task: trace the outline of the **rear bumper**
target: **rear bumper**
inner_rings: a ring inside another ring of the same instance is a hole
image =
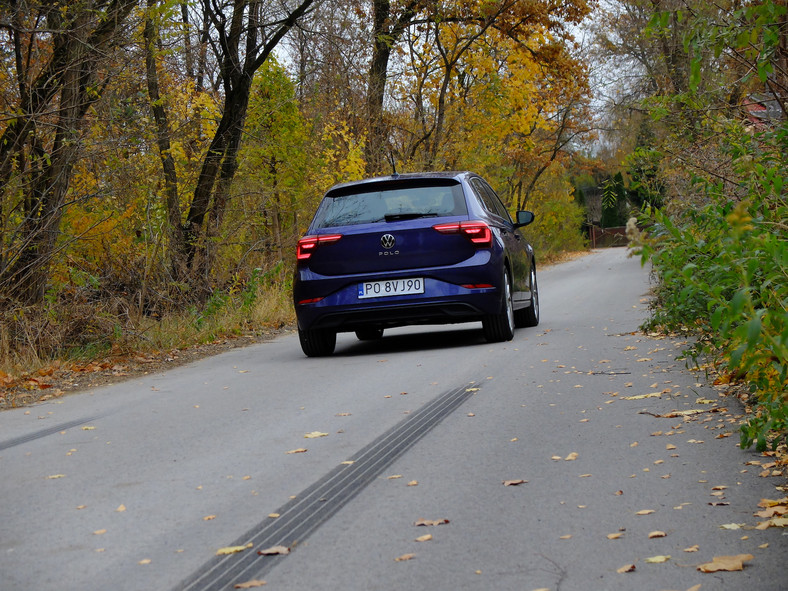
[[[293,293],[298,326],[303,330],[326,328],[339,332],[355,330],[360,327],[374,326],[383,328],[419,324],[444,324],[480,320],[484,315],[498,313],[501,308],[501,294],[498,284],[502,275],[502,265],[490,264],[489,250],[472,265],[465,264],[443,269],[413,269],[395,274],[334,277],[319,276],[307,269],[296,270]],[[360,282],[398,278],[424,278],[425,293],[364,299],[358,299],[358,286]],[[489,288],[469,288],[462,285],[490,284]],[[314,298],[323,298],[313,303],[298,303]]]
[[[361,327],[371,327],[390,328],[398,326],[421,324],[447,324],[479,320],[486,314],[494,313],[500,309],[500,296],[494,288],[486,294],[471,294],[466,298],[455,298],[433,301],[388,302],[384,305],[342,306],[320,306],[320,303],[302,305],[297,308],[298,327],[302,329],[329,328],[339,332],[356,330]]]

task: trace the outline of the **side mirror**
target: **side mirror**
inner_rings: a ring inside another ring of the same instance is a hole
[[[535,217],[534,213],[530,211],[517,211],[516,218],[517,221],[516,226],[521,227],[528,225],[534,221]]]

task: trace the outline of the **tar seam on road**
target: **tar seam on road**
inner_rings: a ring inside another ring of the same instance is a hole
[[[335,514],[388,466],[436,426],[478,390],[479,382],[471,383],[443,393],[349,458],[353,464],[341,464],[276,511],[278,518],[267,518],[236,541],[233,546],[253,545],[244,552],[214,558],[176,587],[180,591],[194,590],[215,591],[262,576],[284,559],[284,555],[263,556],[256,553],[272,546],[284,546],[292,549],[302,542],[324,522]]]
[[[40,438],[90,422],[100,418],[99,416],[94,416],[55,425],[51,427],[33,433],[8,440],[0,443],[0,451]]]

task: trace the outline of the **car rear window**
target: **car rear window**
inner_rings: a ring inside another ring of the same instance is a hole
[[[313,226],[317,228],[323,228],[350,225],[389,222],[424,217],[467,216],[467,208],[461,185],[455,182],[449,183],[444,182],[439,184],[420,185],[389,183],[358,187],[353,187],[351,192],[346,188],[327,194],[317,211]]]

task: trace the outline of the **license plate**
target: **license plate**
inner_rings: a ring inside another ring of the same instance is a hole
[[[358,287],[358,295],[359,299],[424,293],[424,278],[408,278],[404,279],[364,282],[360,283]]]

